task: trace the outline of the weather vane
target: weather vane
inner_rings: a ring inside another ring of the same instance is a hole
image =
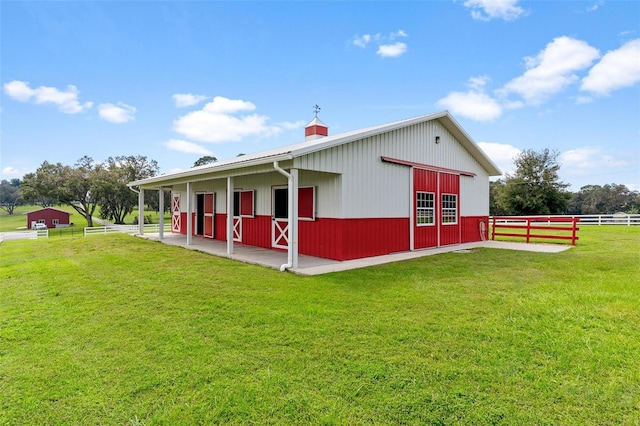
[[[315,114],[316,119],[318,114],[318,113],[321,109],[317,104],[313,106],[313,110]]]

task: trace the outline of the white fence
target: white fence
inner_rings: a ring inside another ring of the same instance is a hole
[[[635,225],[640,225],[640,214],[623,214],[600,215],[539,215],[525,216],[527,217],[539,219],[539,222],[544,222],[546,218],[566,218],[568,224],[572,218],[576,218],[580,219],[577,225],[624,225],[628,226]],[[519,220],[517,216],[510,216],[509,219],[498,219],[496,223],[515,223],[520,221],[524,223],[526,219]]]
[[[92,227],[88,227],[84,228],[84,236],[100,234],[106,234],[115,232],[131,234],[139,234],[139,225],[104,225],[106,226]],[[160,229],[159,224],[144,224],[144,233],[159,233]],[[164,228],[164,232],[170,232],[171,230],[170,224],[165,223]]]
[[[48,238],[49,236],[49,230],[29,230],[27,231],[4,232],[0,233],[0,243],[4,241],[21,240],[29,239]]]

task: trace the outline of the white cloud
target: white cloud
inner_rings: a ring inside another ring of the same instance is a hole
[[[268,117],[259,114],[239,115],[243,112],[255,110],[255,105],[249,101],[235,100],[217,96],[200,110],[191,112],[174,120],[173,127],[175,131],[191,139],[202,142],[223,143],[221,142],[239,141],[248,136],[269,136],[279,133],[282,129],[281,127],[267,125]]]
[[[591,65],[593,61],[599,57],[599,51],[583,41],[564,36],[555,39],[551,42],[535,57],[529,57],[525,58],[527,70],[524,74],[508,82],[498,93],[505,96],[511,93],[515,93],[523,97],[528,103],[539,104],[552,95],[562,90],[567,86],[577,81],[578,77],[574,73]]]
[[[514,161],[515,157],[521,153],[520,149],[508,144],[495,143],[491,142],[479,142],[478,145],[500,169],[504,174],[512,174],[515,170]]]
[[[484,87],[489,79],[484,75],[479,77],[473,77],[469,79],[470,90],[466,92],[452,92],[445,97],[439,100],[438,104],[442,106],[454,114],[462,116],[478,121],[489,121],[497,118],[501,116],[503,108],[499,103],[484,92]]]
[[[195,95],[188,93],[190,94],[174,94],[172,97],[177,108],[178,107],[183,107],[192,106],[197,104],[209,98],[208,96],[202,95]]]
[[[612,171],[621,167],[629,166],[630,162],[623,158],[618,158],[610,153],[604,152],[600,147],[592,147],[586,146],[563,152],[559,155],[559,160],[562,169],[565,174],[575,176],[585,176],[603,174]]]
[[[278,126],[283,128],[284,129],[289,130],[293,130],[298,129],[304,127],[306,123],[305,121],[299,120],[300,121],[292,122],[284,122],[278,123]]]
[[[525,12],[521,7],[517,6],[518,0],[466,0],[464,6],[472,10],[471,13],[472,17],[476,20],[488,21],[495,18],[510,21],[515,20],[524,15],[525,15]]]
[[[365,48],[373,40],[377,46],[376,54],[382,57],[397,57],[405,53],[408,48],[407,44],[402,42],[393,42],[399,37],[405,38],[409,36],[406,31],[401,29],[391,33],[387,36],[383,36],[380,32],[374,35],[367,34],[354,36],[351,42],[352,44],[361,48]]]
[[[352,43],[356,46],[363,48],[370,42],[371,38],[370,34],[366,34],[362,36],[355,36]]]
[[[8,180],[16,178],[22,178],[23,176],[31,171],[27,169],[20,169],[10,166],[5,166],[1,171],[1,173],[2,179],[6,179]]]
[[[171,139],[163,144],[170,150],[191,154],[212,155],[211,151],[199,145],[188,141],[177,139]]]
[[[619,88],[632,86],[640,81],[640,39],[636,39],[628,42],[618,49],[606,53],[598,64],[592,67],[588,74],[582,81],[581,90],[588,91],[601,95],[607,95],[611,92]]]
[[[380,45],[376,53],[377,54],[382,57],[395,57],[399,56],[403,54],[407,51],[407,44],[400,42],[393,43],[395,44]]]
[[[5,93],[13,99],[22,102],[27,102],[31,100],[37,104],[43,104],[50,103],[58,106],[59,111],[69,114],[75,114],[86,110],[92,107],[93,103],[89,102],[82,104],[78,101],[78,96],[79,92],[76,86],[68,85],[66,91],[62,91],[54,87],[42,86],[32,89],[28,82],[15,80],[4,84]]]
[[[98,108],[99,115],[103,120],[118,124],[127,122],[135,119],[134,115],[136,110],[136,108],[121,102],[116,103],[118,104],[114,104],[108,103],[99,105]]]

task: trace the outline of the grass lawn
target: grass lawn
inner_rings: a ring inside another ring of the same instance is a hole
[[[559,254],[480,249],[467,254],[453,253],[315,277],[297,276],[124,235],[106,235],[102,237],[6,242],[0,245],[0,424],[10,424],[353,424],[483,424],[640,425],[640,227],[583,226],[577,247]]]
[[[14,214],[10,215],[3,211],[0,214],[0,232],[7,232],[27,230],[27,213],[40,209],[42,207],[35,205],[28,205],[26,206],[20,206],[16,207]],[[54,208],[71,213],[70,220],[73,225],[64,228],[50,229],[48,234],[52,237],[59,236],[83,236],[83,229],[88,226],[85,218],[84,218],[70,206],[64,205],[62,206],[53,206]],[[125,223],[131,225],[138,214],[138,210],[136,208],[131,214],[125,217]],[[158,212],[148,211],[145,210],[145,215],[152,215],[152,223],[159,223],[159,216]],[[171,223],[171,218],[170,214],[165,214],[165,223]],[[97,209],[94,217],[99,218],[101,213]],[[94,226],[100,226],[98,223],[94,222]]]

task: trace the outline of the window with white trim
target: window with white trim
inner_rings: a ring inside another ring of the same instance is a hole
[[[417,226],[432,225],[434,224],[434,211],[435,207],[434,202],[434,193],[424,192],[416,192],[416,222]]]
[[[53,220],[52,218],[52,223],[54,226],[59,224],[59,219],[55,218]]]
[[[38,218],[37,223],[44,223],[42,224],[46,223],[46,220],[44,219],[39,219]]]
[[[457,194],[442,194],[442,205],[441,203],[442,211],[442,224],[457,224],[457,208],[458,210],[457,201]]]

